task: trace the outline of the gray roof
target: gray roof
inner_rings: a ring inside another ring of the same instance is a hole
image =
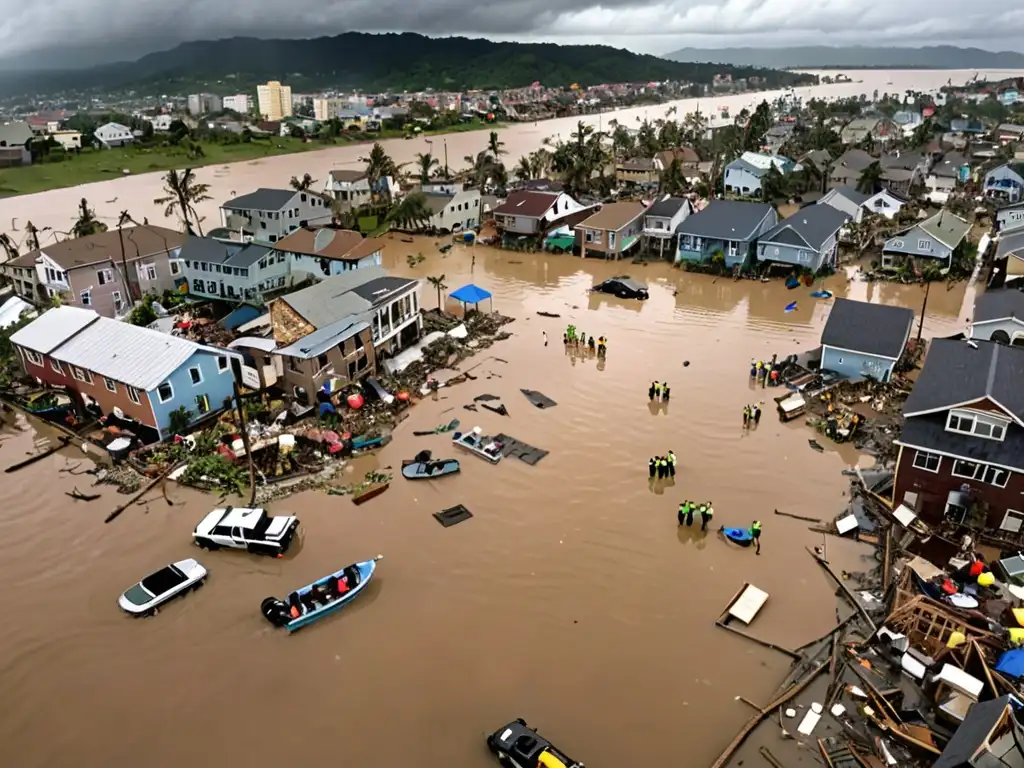
[[[246,246],[229,257],[226,264],[233,267],[246,268],[251,266],[270,253],[271,248],[261,245],[253,243]]]
[[[387,300],[395,293],[417,283],[414,279],[386,276],[382,276],[354,287],[351,292],[375,305]]]
[[[268,254],[271,249],[258,244],[250,244],[239,242],[226,242],[208,237],[200,237],[190,236],[182,246],[179,257],[184,260],[214,264],[226,264],[231,267],[246,268],[257,262]]]
[[[98,316],[94,311],[68,306],[62,306],[45,312],[35,320],[12,335],[11,342],[44,355],[48,354],[76,334],[97,320]]]
[[[975,703],[969,709],[967,715],[945,747],[933,768],[958,768],[975,764],[974,758],[979,749],[986,744],[1010,703],[1010,695],[1005,695],[997,699]],[[1012,765],[1015,761],[1011,758],[1005,765]]]
[[[1020,258],[1024,258],[1024,231],[1011,231],[1011,233],[999,236],[995,259],[1002,259],[1012,254]]]
[[[892,359],[898,358],[902,353],[914,320],[914,312],[908,308],[837,298],[833,305],[821,337],[821,345]]]
[[[974,341],[975,348],[961,340],[933,339],[930,345],[923,368],[910,395],[904,405],[903,412],[906,417],[943,410],[985,398],[989,398],[1019,418],[1024,417],[1024,388],[1020,387],[1020,381],[1024,380],[1024,348],[1010,347],[987,341]]]
[[[858,149],[852,149],[843,153],[840,157],[836,159],[833,171],[841,170],[845,168],[858,173],[877,161],[877,158],[862,150]]]
[[[1024,295],[1021,291],[1009,289],[987,291],[978,296],[975,302],[973,323],[1013,318],[1024,322]]]
[[[826,150],[821,149],[817,150],[812,150],[808,152],[799,160],[802,164],[806,161],[812,164],[820,170],[825,170],[832,161],[831,154]]]
[[[306,359],[317,356],[353,337],[370,327],[368,323],[355,320],[351,316],[340,319],[336,322],[315,331],[290,345],[276,350],[276,354]]]
[[[677,214],[683,207],[689,204],[689,201],[684,198],[670,197],[654,203],[645,212],[645,216],[649,216],[671,218]]]
[[[6,146],[11,147],[16,146],[23,147],[33,135],[31,128],[27,122],[23,121],[12,122],[0,124],[0,142],[4,142]]]
[[[298,193],[294,190],[260,188],[254,192],[240,196],[221,204],[221,208],[236,210],[280,211],[285,208]]]
[[[829,191],[841,196],[854,203],[858,207],[862,205],[873,196],[860,192],[855,187],[839,187]]]
[[[779,236],[788,231],[797,235],[811,250],[819,251],[828,239],[835,235],[841,227],[852,219],[849,215],[828,205],[811,205],[801,209],[781,222],[774,228],[760,237],[760,242],[779,242]]]
[[[938,177],[951,178],[959,178],[961,168],[968,163],[968,159],[960,153],[954,152],[947,152],[932,168],[930,173]]]
[[[454,199],[455,195],[436,192],[424,192],[424,202],[427,208],[435,215],[441,213],[448,204]]]
[[[740,241],[753,239],[759,225],[774,209],[769,204],[730,200],[715,199],[703,210],[687,217],[680,227],[679,232],[684,235],[715,238]]]
[[[321,329],[353,315],[368,311],[373,307],[371,303],[351,291],[355,287],[387,275],[382,267],[369,267],[345,272],[340,275],[328,278],[314,285],[284,296],[279,299],[283,301],[315,328]]]
[[[1024,471],[1024,429],[1013,426],[1007,430],[1003,441],[975,437],[947,431],[947,412],[943,411],[906,419],[897,443],[960,457],[975,462],[998,465]],[[962,341],[954,342],[968,348]]]
[[[924,163],[924,158],[922,154],[918,152],[898,152],[895,154],[890,154],[882,155],[879,161],[880,165],[883,169],[895,169],[912,170],[918,167]]]
[[[971,224],[946,210],[940,210],[937,214],[921,222],[917,226],[926,233],[951,249],[955,249],[967,235],[971,228]]]
[[[737,158],[726,166],[727,170],[729,168],[741,169],[746,171],[755,177],[760,178],[766,174],[768,169],[756,166],[748,162],[741,158]]]

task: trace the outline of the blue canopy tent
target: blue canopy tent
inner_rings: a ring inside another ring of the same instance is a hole
[[[468,284],[450,293],[450,297],[463,304],[464,312],[467,304],[473,304],[474,308],[478,310],[478,304],[482,301],[489,299],[491,300],[491,308],[493,312],[493,298],[491,293],[473,284]]]

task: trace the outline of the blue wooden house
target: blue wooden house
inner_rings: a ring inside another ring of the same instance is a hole
[[[939,213],[888,239],[883,246],[882,268],[896,267],[907,258],[916,258],[937,261],[943,269],[951,266],[954,254],[964,241],[971,227],[970,223],[945,210],[941,210]]]
[[[788,264],[816,272],[824,266],[835,266],[838,249],[838,235],[841,228],[851,221],[851,216],[831,206],[814,204],[805,207],[783,220],[759,238],[757,248],[757,260]]]
[[[757,239],[778,223],[778,214],[770,204],[717,199],[710,202],[706,208],[686,218],[677,231],[679,238],[678,261],[700,262],[709,260],[718,253],[724,255],[726,266],[744,265],[754,254]]]
[[[756,197],[761,195],[761,179],[773,166],[782,174],[788,174],[796,168],[796,164],[788,158],[778,155],[769,155],[751,152],[744,152],[741,156],[726,166],[723,181],[725,192],[731,194]]]
[[[1024,164],[1017,163],[999,165],[987,173],[984,180],[983,189],[985,197],[999,200],[1006,203],[1018,202],[1024,198]]]
[[[903,353],[913,326],[914,312],[908,308],[876,304],[840,298],[835,300],[821,337],[822,351],[820,369],[834,372],[852,379],[871,378],[884,382],[889,380],[897,362]]]

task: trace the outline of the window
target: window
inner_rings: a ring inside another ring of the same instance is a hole
[[[957,459],[954,463],[952,471],[953,476],[979,481],[996,487],[1003,488],[1007,485],[1009,473],[1003,469],[984,464]]]
[[[222,373],[228,370],[229,366],[229,358],[226,356],[217,356],[217,370]]]
[[[213,270],[216,273],[221,273],[221,266],[219,265],[214,265]]]
[[[193,385],[197,385],[203,382],[203,378],[201,369],[199,366],[189,367],[189,375]]]
[[[935,473],[938,473],[941,463],[941,458],[939,455],[918,450],[915,454],[913,465],[916,468]]]
[[[93,384],[93,379],[91,373],[87,370],[73,366],[71,368],[72,376],[75,380],[86,383]]]
[[[112,299],[114,304],[115,312],[119,313],[123,308],[123,300],[120,291],[112,291]]]
[[[91,306],[91,290],[85,290],[80,293],[80,299],[83,306]]]
[[[294,357],[289,357],[289,369],[294,372],[298,373],[302,372],[300,363],[298,359]]]
[[[136,388],[128,386],[127,389],[129,398],[134,404],[140,405],[141,403],[139,391]]]
[[[153,281],[157,279],[157,271],[154,264],[147,264],[145,265],[140,265],[139,270],[140,279],[147,281]]]
[[[608,232],[608,247],[612,249],[615,248],[616,238],[616,232]]]
[[[263,270],[262,269],[266,268],[267,264],[267,260],[265,258],[259,260],[258,265],[259,269]]]
[[[24,349],[24,353],[27,360],[33,364],[39,366],[43,366],[43,357],[37,353],[28,349]]]
[[[591,230],[585,230],[585,242],[590,243],[595,241],[595,233]]]
[[[992,416],[959,410],[951,410],[947,419],[947,431],[967,434],[1000,441],[1004,439],[1007,425],[1006,421]]]
[[[196,406],[198,414],[204,414],[210,412],[210,405],[208,396],[205,394],[200,394],[195,397]]]
[[[59,361],[52,359],[51,358],[50,363],[51,369],[56,373],[61,375],[65,375],[61,365]]]
[[[325,368],[328,364],[328,358],[326,354],[318,355],[317,360],[318,370]]]
[[[201,271],[208,271],[208,264],[204,262],[200,263]]]
[[[108,378],[104,377],[104,384],[106,389],[111,392],[116,393],[117,389],[116,384],[114,381]]]
[[[97,280],[99,285],[104,285],[113,282],[113,275],[112,270],[108,269],[105,269],[97,271]]]
[[[918,239],[917,250],[928,251],[932,250],[932,244],[930,240],[924,239]]]
[[[277,280],[277,287],[283,287],[285,284],[285,280],[287,280],[283,277],[279,277]]]
[[[160,403],[165,403],[173,399],[174,395],[172,385],[168,382],[162,382],[157,389],[158,398]]]
[[[802,263],[809,263],[811,259],[810,258],[810,253],[806,250],[802,249],[798,251],[798,261]]]
[[[218,290],[218,285],[216,281],[208,281],[208,293],[212,294],[216,294]]]
[[[1024,513],[1009,509],[1008,508],[999,527],[1002,530],[1014,533],[1020,533],[1024,522]]]
[[[727,246],[728,255],[734,257],[738,255],[738,243],[734,241],[728,241]]]
[[[276,256],[276,263],[282,263],[284,262],[286,258],[284,253],[277,253]]]

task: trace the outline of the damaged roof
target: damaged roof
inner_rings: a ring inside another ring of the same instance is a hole
[[[897,360],[902,353],[910,332],[914,318],[914,312],[907,308],[887,305],[875,304],[842,298],[836,298],[821,337],[822,345],[852,352],[857,352]]]

